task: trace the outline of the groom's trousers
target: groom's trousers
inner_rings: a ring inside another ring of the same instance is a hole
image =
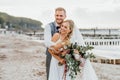
[[[51,55],[48,51],[48,49],[47,47],[46,54],[46,68],[47,80],[48,80],[49,76],[50,65],[51,59]]]

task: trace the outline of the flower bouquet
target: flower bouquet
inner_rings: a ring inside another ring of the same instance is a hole
[[[72,79],[76,77],[74,76],[76,76],[78,71],[79,73],[81,69],[80,68],[80,64],[83,68],[84,62],[84,60],[88,58],[95,58],[95,55],[94,57],[93,53],[87,51],[94,49],[93,48],[93,47],[88,45],[86,46],[79,46],[76,42],[75,44],[71,43],[71,44],[66,46],[65,50],[69,50],[69,51],[65,56],[64,54],[64,58],[66,62],[67,67],[66,67],[68,72],[69,70],[70,72],[70,74],[68,75],[70,75]]]
[[[83,67],[84,65],[85,59],[90,58],[95,58],[95,56],[93,55],[94,54],[88,51],[93,49],[93,47],[88,45],[86,46],[79,46],[76,42],[75,44],[71,43],[68,45],[61,46],[60,50],[59,48],[60,51],[56,51],[54,47],[54,50],[50,49],[48,50],[52,55],[53,56],[59,61],[58,65],[60,66],[64,64],[65,65],[64,72],[64,78],[66,78],[66,74],[69,70],[69,76],[72,78],[70,79],[75,79],[76,76],[78,72],[82,71],[81,70],[80,66]]]

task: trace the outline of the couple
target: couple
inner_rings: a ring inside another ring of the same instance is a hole
[[[68,43],[73,43],[77,42],[80,45],[85,45],[84,42],[83,38],[82,37],[80,31],[79,33],[79,29],[76,28],[73,21],[71,20],[65,20],[64,22],[64,20],[66,17],[66,10],[63,8],[60,7],[55,9],[55,21],[48,24],[45,28],[44,34],[45,44],[47,48],[46,53],[46,68],[47,76],[47,80],[64,80],[63,76],[64,72],[64,69],[65,65],[59,66],[58,63],[59,62],[63,64],[65,63],[65,61],[56,57],[56,56],[48,51],[49,49],[53,49],[57,53],[61,47],[62,46],[70,44]],[[78,74],[75,80],[98,80],[96,75],[93,69],[89,60],[83,60],[84,64],[85,63],[83,67],[82,74],[81,72],[82,76]],[[65,79],[67,80],[71,80],[70,75],[69,77],[69,72],[68,72]]]

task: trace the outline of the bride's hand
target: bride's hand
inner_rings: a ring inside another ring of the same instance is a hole
[[[79,54],[79,51],[76,49],[74,49],[74,53]]]
[[[60,59],[60,63],[63,64],[65,64],[65,60],[64,59]]]
[[[61,52],[62,56],[64,56],[70,52],[69,48],[68,50],[64,50]]]
[[[85,59],[83,58],[81,58],[80,61],[81,61],[80,66],[83,67],[84,67],[85,63]]]

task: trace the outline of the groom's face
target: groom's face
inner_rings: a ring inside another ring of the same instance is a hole
[[[57,24],[61,24],[64,20],[66,17],[66,15],[64,11],[56,11],[55,14],[55,19],[57,23]]]

